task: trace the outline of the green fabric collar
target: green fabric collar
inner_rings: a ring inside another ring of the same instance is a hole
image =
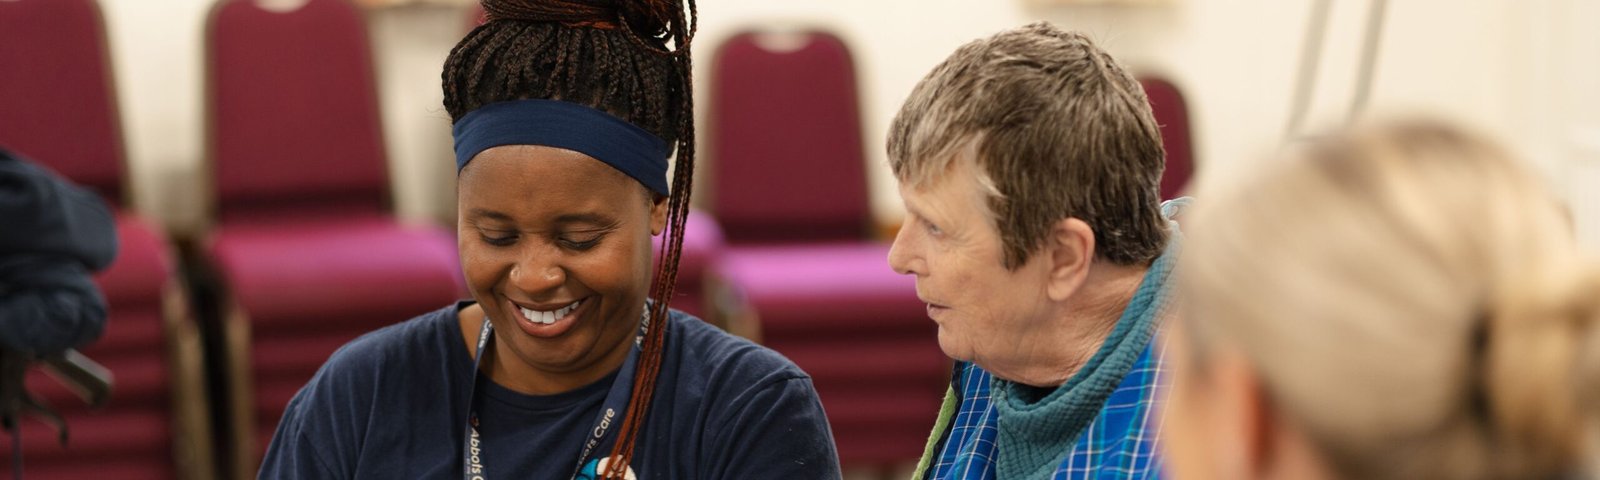
[[[1041,398],[1026,393],[1032,388],[995,377],[991,386],[992,403],[998,414],[998,436],[996,446],[996,471],[998,479],[1047,479],[1070,446],[1099,413],[1104,403],[1126,375],[1149,344],[1157,327],[1156,323],[1168,304],[1168,281],[1180,249],[1180,231],[1172,224],[1170,243],[1147,271],[1134,295],[1105,342],[1080,370],[1062,385]]]

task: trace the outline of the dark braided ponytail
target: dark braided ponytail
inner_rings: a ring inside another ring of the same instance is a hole
[[[695,159],[695,145],[690,46],[697,25],[695,0],[482,0],[488,21],[471,32],[449,53],[442,76],[445,107],[454,121],[487,104],[520,99],[560,100],[590,106],[630,122],[675,145],[676,163],[667,201],[667,227],[651,292],[650,330],[644,340],[629,404],[605,472],[597,472],[602,479],[622,479],[633,455],[636,440],[651,401],[660,364],[681,249],[684,225],[688,213]]]

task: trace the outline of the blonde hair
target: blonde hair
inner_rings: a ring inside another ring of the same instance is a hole
[[[1338,473],[1351,478],[1546,478],[1575,471],[1590,442],[1600,350],[1595,324],[1600,311],[1600,274],[1580,256],[1563,209],[1535,177],[1495,144],[1446,124],[1427,120],[1406,120],[1355,130],[1317,141],[1234,188],[1205,194],[1185,223],[1189,239],[1179,272],[1195,349],[1202,351],[1221,342],[1241,350],[1258,372],[1275,408],[1306,432]]]

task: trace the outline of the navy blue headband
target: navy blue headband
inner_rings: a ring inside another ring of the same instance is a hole
[[[530,99],[494,103],[470,112],[454,124],[453,132],[458,173],[479,153],[493,147],[507,145],[539,145],[576,151],[597,159],[630,176],[658,194],[669,195],[666,173],[670,149],[665,141],[634,124],[588,106],[562,101]]]

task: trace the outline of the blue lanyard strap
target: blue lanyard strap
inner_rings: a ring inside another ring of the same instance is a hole
[[[631,396],[634,373],[637,367],[642,341],[649,329],[648,306],[642,316],[640,331],[606,396],[602,404],[602,410],[591,429],[577,462],[572,478],[576,479],[596,449],[611,432],[610,428],[620,414],[625,411]],[[493,333],[492,323],[485,317],[481,328],[473,365],[473,379],[468,399],[468,413],[463,444],[464,476],[465,480],[486,480],[487,472],[483,464],[484,444],[478,429],[480,419],[476,412],[476,392],[479,379],[482,375],[480,369],[482,359]]]

